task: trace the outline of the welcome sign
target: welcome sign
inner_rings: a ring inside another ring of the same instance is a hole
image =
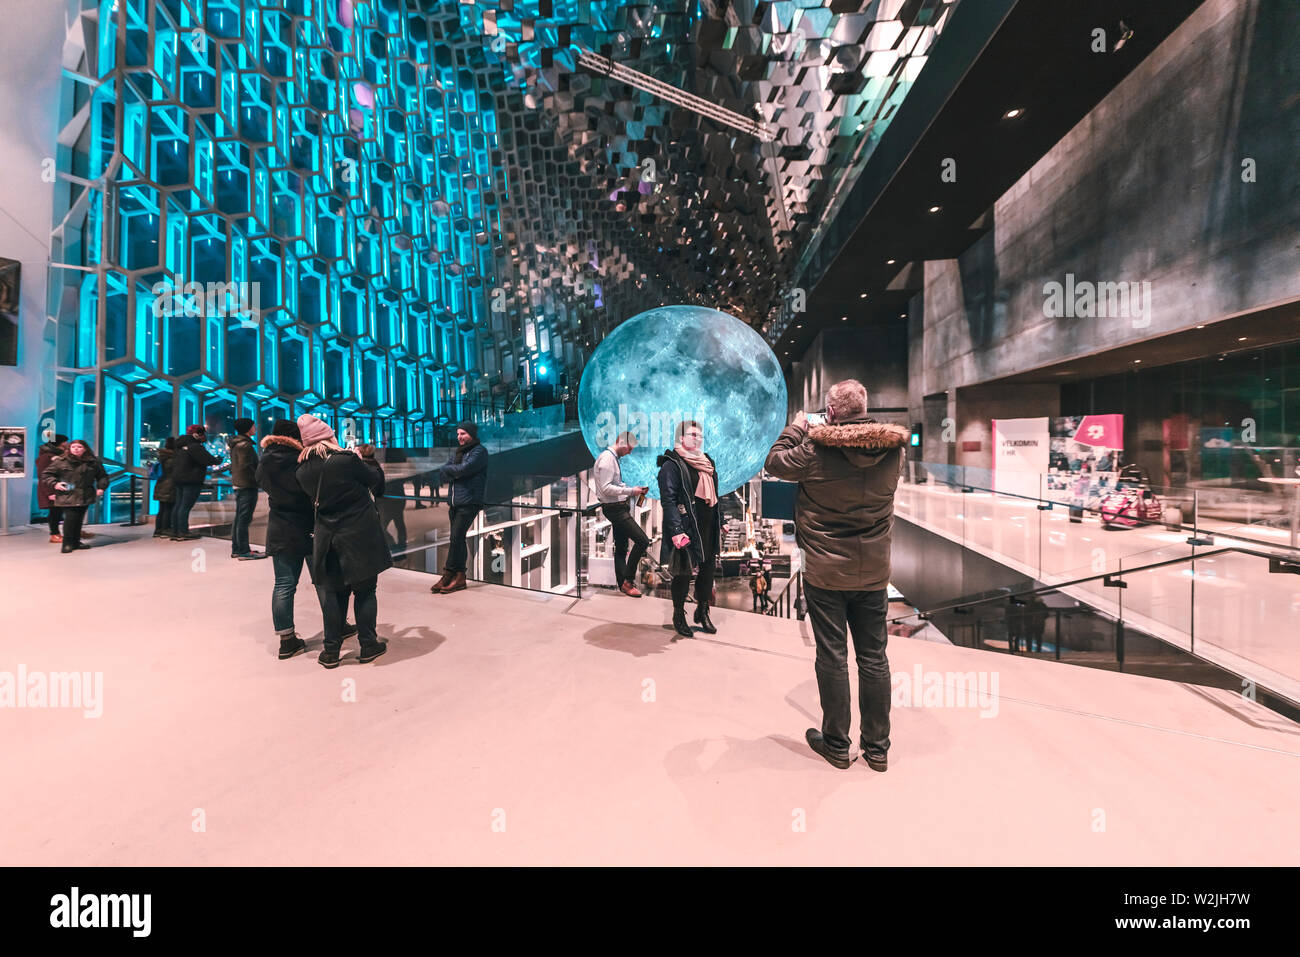
[[[1017,419],[996,419],[992,421],[993,443],[993,487],[998,492],[1041,498],[1041,476],[1048,471],[1050,444],[1048,417]]]

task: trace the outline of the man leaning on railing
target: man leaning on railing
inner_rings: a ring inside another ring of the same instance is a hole
[[[852,631],[859,673],[862,751],[872,770],[887,770],[891,684],[886,648],[893,500],[910,431],[900,426],[867,419],[867,389],[855,380],[845,380],[830,387],[825,413],[812,424],[801,410],[771,448],[764,467],[774,476],[799,483],[795,519],[797,543],[803,553],[804,593],[816,643],[816,672],[823,714],[822,730],[808,729],[805,736],[811,748],[838,769],[849,768],[851,711],[846,628]]]

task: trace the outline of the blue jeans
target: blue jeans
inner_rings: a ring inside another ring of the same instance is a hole
[[[236,506],[234,521],[232,528],[232,555],[241,556],[250,554],[248,534],[250,525],[256,505],[258,494],[258,488],[236,488],[235,492]]]
[[[272,617],[275,630],[281,636],[294,633],[294,598],[306,555],[275,554],[271,556],[274,575],[274,584],[272,598]]]
[[[816,675],[823,714],[822,733],[827,746],[834,751],[847,754],[850,746],[851,702],[847,663],[847,630],[852,632],[859,677],[859,707],[861,718],[861,750],[871,759],[885,759],[889,747],[891,678],[886,652],[888,598],[886,589],[870,591],[839,591],[818,588],[805,582],[804,589],[816,645]]]
[[[183,537],[191,534],[188,523],[191,510],[196,503],[202,490],[202,484],[187,483],[175,485],[175,500],[172,523],[172,536],[177,537]]]

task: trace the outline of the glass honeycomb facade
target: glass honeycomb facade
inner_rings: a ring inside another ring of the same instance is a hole
[[[268,430],[272,419],[312,412],[364,440],[409,446],[428,445],[435,424],[483,415],[513,379],[516,389],[582,364],[579,330],[599,300],[597,287],[579,305],[527,281],[506,249],[500,198],[510,190],[492,88],[506,85],[499,60],[485,44],[466,43],[459,4],[338,0],[106,0],[84,4],[87,42],[80,72],[67,71],[65,114],[75,119],[76,139],[59,151],[68,189],[52,240],[52,303],[59,366],[51,372],[55,430],[90,439],[108,462],[139,472],[155,443],[197,421],[219,434],[244,415]]]

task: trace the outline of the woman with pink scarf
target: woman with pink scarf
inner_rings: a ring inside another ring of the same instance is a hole
[[[716,558],[721,538],[721,514],[718,505],[716,466],[711,457],[702,451],[703,433],[700,422],[689,420],[680,423],[675,431],[675,445],[657,458],[659,469],[658,482],[663,513],[664,532],[661,547],[660,563],[673,570],[671,589],[674,606],[673,628],[683,637],[693,637],[694,633],[685,617],[685,601],[693,579],[695,583],[696,610],[693,621],[708,635],[718,632],[709,616]]]

